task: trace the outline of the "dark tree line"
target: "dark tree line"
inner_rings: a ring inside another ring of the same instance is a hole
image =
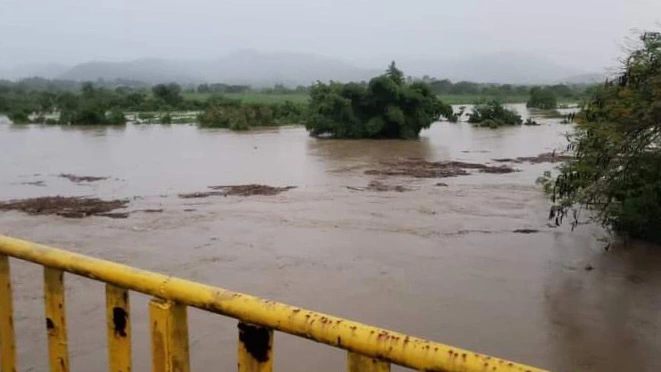
[[[427,77],[422,80],[427,82],[434,93],[438,95],[476,95],[492,97],[524,96],[531,95],[534,90],[540,88],[535,86],[525,85],[499,84],[480,83],[465,81],[461,81],[454,83],[447,79],[439,80]],[[593,85],[579,84],[573,85],[559,84],[543,87],[550,92],[556,97],[571,100],[580,100],[589,96],[591,92],[590,87]]]

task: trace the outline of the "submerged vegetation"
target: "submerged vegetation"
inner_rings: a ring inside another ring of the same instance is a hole
[[[181,87],[176,84],[160,84],[153,87],[151,92],[120,87],[114,89],[96,86],[91,83],[85,83],[78,88],[71,88],[61,83],[46,85],[43,91],[28,90],[31,85],[39,83],[43,79],[37,79],[32,83],[21,82],[14,84],[0,84],[0,112],[6,112],[9,118],[15,123],[22,124],[27,123],[89,125],[105,124],[109,125],[126,123],[126,112],[146,112],[180,110],[198,110],[204,106],[202,102],[184,100],[181,95]]]
[[[175,83],[154,85],[149,91],[143,87],[131,88],[123,86],[112,88],[85,83],[79,87],[58,82],[51,84],[41,78],[14,83],[0,82],[0,111],[5,113],[14,124],[24,124],[103,125],[123,124],[130,120],[136,123],[158,123],[162,124],[195,122],[198,118],[201,125],[217,126],[235,129],[246,129],[255,126],[301,123],[304,110],[303,104],[286,101],[267,103],[245,103],[240,100],[232,99],[213,93],[206,96],[204,100],[186,98],[181,86]],[[188,115],[181,112],[201,112],[200,114]],[[45,91],[30,91],[36,86]]]
[[[496,128],[509,125],[519,125],[523,123],[521,116],[514,110],[506,108],[500,103],[496,101],[487,102],[489,103],[477,105],[473,108],[468,121],[482,127]]]
[[[367,84],[318,83],[312,88],[306,127],[312,136],[327,135],[337,138],[416,138],[421,130],[428,127],[442,115],[447,118],[456,120],[451,106],[442,103],[432,92],[428,84],[421,82],[406,83],[403,72],[398,69],[393,61],[385,74],[374,78]]]
[[[592,211],[595,218],[615,232],[635,238],[661,242],[661,154],[661,33],[646,33],[641,36],[642,44],[630,54],[619,77],[600,86],[585,108],[576,118],[579,123],[577,131],[570,139],[570,148],[575,154],[575,159],[563,166],[553,185],[552,196],[555,203],[550,216],[559,224],[565,216],[573,216],[573,223],[577,225],[580,209],[586,208]]]
[[[420,130],[427,127],[441,115],[449,121],[456,121],[459,115],[452,113],[449,103],[479,103],[488,107],[494,99],[500,102],[525,102],[532,91],[530,87],[506,84],[485,84],[462,81],[454,83],[448,80],[438,80],[427,76],[418,79],[407,76],[397,69],[397,77],[394,81],[392,73],[377,77],[368,82],[314,84],[310,86],[287,87],[281,84],[263,88],[256,88],[246,85],[215,84],[181,85],[175,83],[151,85],[129,80],[102,81],[82,83],[71,81],[31,78],[13,82],[0,80],[0,113],[5,114],[14,124],[91,125],[114,125],[127,123],[152,124],[198,123],[204,126],[224,127],[234,129],[246,129],[257,126],[307,123],[313,135],[325,133],[339,137],[402,138],[416,137]],[[544,88],[565,102],[578,100],[591,90],[585,85],[555,85]],[[331,118],[332,105],[343,113]],[[497,120],[486,124],[494,126],[502,124]],[[347,107],[345,99],[352,102]]]
[[[207,127],[213,127],[228,128],[234,130],[246,130],[256,126],[267,126],[293,124],[301,124],[304,118],[305,106],[301,104],[297,104],[287,101],[281,104],[278,103],[268,104],[244,103],[240,101],[223,99],[221,96],[214,99],[210,99],[208,105],[203,112],[198,115],[197,120],[200,125]]]

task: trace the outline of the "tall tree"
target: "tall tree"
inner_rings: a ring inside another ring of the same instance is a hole
[[[574,216],[573,223],[577,223],[579,211],[583,208],[592,209],[595,218],[614,231],[634,237],[661,242],[661,145],[661,33],[646,33],[641,36],[641,45],[632,51],[625,63],[622,74],[616,79],[601,86],[585,109],[577,118],[581,122],[575,135],[571,138],[570,147],[575,153],[575,159],[563,166],[554,186],[553,193],[554,206],[551,215],[559,224],[566,215]]]
[[[405,82],[405,80],[404,73],[396,67],[396,62],[392,61],[388,67],[386,71],[386,76],[387,76],[394,82],[398,85],[402,86]]]
[[[176,107],[183,102],[183,98],[181,95],[181,88],[178,84],[174,83],[168,84],[161,84],[155,85],[152,89],[154,96],[161,100],[168,105],[172,107]]]

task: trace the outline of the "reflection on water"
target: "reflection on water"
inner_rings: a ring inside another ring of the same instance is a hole
[[[311,140],[307,141],[309,154],[320,158],[330,166],[335,166],[349,162],[356,162],[366,164],[374,164],[394,156],[403,156],[411,158],[431,159],[436,157],[436,149],[433,148],[430,138],[424,136],[416,140],[407,141],[401,140],[337,140],[327,139]]]
[[[39,195],[99,195],[103,197],[138,197],[151,208],[164,208],[163,214],[133,214],[126,221],[97,218],[74,220],[0,213],[0,233],[7,233],[162,272],[232,288],[555,370],[610,371],[661,371],[660,315],[661,249],[638,244],[603,252],[603,231],[597,226],[583,226],[575,231],[547,226],[548,201],[533,181],[553,164],[515,164],[521,172],[501,175],[479,174],[442,180],[448,187],[435,187],[436,180],[397,178],[384,181],[404,183],[411,191],[403,193],[355,192],[344,186],[364,186],[374,179],[363,171],[378,162],[395,158],[422,158],[426,160],[458,160],[486,163],[494,158],[528,156],[566,147],[565,134],[572,126],[557,124],[558,119],[538,119],[540,127],[475,128],[466,123],[436,123],[415,141],[385,140],[319,140],[310,138],[302,127],[272,128],[241,133],[183,125],[130,125],[114,127],[78,127],[14,126],[0,123],[0,200]],[[105,361],[102,291],[72,280],[70,298],[72,364],[81,370],[94,370]],[[45,370],[41,295],[27,266],[16,269],[19,353],[26,369]],[[200,370],[235,368],[235,324],[219,327],[217,318],[190,312],[194,367]],[[284,371],[335,370],[343,364],[344,354],[278,336],[277,366]],[[294,185],[300,188],[274,197],[207,199],[190,205],[174,196],[178,192],[201,191],[210,185],[243,183]],[[137,303],[134,313],[135,370],[149,370],[145,301]],[[77,185],[56,176],[61,173],[113,177],[108,181]],[[539,230],[538,234],[514,234],[519,227]],[[21,184],[41,180],[44,188]],[[515,105],[523,116],[530,115],[523,105]]]

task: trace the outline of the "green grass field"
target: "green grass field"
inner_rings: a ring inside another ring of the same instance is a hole
[[[309,95],[302,93],[280,94],[269,94],[253,92],[248,92],[244,93],[236,93],[222,94],[224,97],[241,100],[246,103],[262,103],[266,104],[277,103],[283,103],[286,101],[290,101],[296,103],[303,103],[307,102]],[[195,100],[205,101],[212,94],[206,93],[197,93],[185,92],[183,95],[185,99],[190,100],[197,99]]]

